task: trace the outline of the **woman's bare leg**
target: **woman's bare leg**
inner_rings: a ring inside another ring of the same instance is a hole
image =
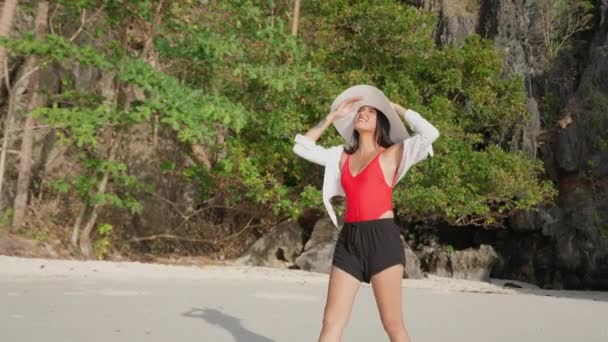
[[[342,333],[350,318],[353,304],[355,296],[360,286],[360,281],[346,272],[332,265],[329,281],[327,300],[324,311],[323,324],[322,330],[319,338],[319,342],[340,342]]]
[[[372,276],[371,281],[372,286],[382,322],[383,326],[389,337],[391,342],[411,342],[403,321],[402,304],[402,291],[403,265],[395,265],[384,270]]]

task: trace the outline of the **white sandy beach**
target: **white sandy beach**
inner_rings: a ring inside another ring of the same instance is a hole
[[[328,275],[292,270],[228,266],[180,266],[131,262],[115,262],[33,259],[0,256],[0,294],[3,304],[0,310],[0,327],[5,341],[169,341],[314,341],[319,328]],[[414,341],[608,341],[608,329],[605,325],[605,318],[608,313],[608,292],[556,291],[540,290],[525,284],[523,289],[503,288],[501,279],[488,283],[459,280],[431,276],[425,279],[403,281],[405,319]],[[359,292],[350,325],[345,333],[344,341],[386,341],[378,317],[370,286],[364,285]]]

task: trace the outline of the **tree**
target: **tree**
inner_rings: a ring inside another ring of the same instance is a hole
[[[18,1],[16,0],[5,0],[0,19],[0,37],[4,37],[9,36],[12,30],[15,15]],[[6,55],[6,49],[0,45],[0,67],[4,71]],[[0,83],[4,76],[4,72],[0,72]]]
[[[291,33],[293,36],[297,36],[299,23],[301,0],[294,0],[294,5],[292,23]]]
[[[0,208],[2,201],[2,191],[4,180],[5,167],[8,146],[9,136],[13,128],[13,109],[9,100],[9,109],[4,121],[4,131],[0,155]],[[17,6],[17,0],[5,0],[0,19],[0,37],[8,37],[11,33]],[[6,75],[8,78],[8,71],[6,59],[6,49],[4,46],[0,46],[0,83]],[[10,89],[8,89],[10,96]]]
[[[219,207],[218,220],[237,218],[227,233],[240,232],[237,222],[257,222],[248,226],[268,226],[287,217],[297,217],[305,207],[321,207],[318,184],[321,170],[298,159],[292,152],[293,136],[308,128],[326,113],[332,98],[351,84],[368,83],[378,86],[392,99],[420,112],[438,127],[442,135],[435,145],[435,158],[408,171],[408,186],[395,189],[395,203],[401,214],[418,219],[441,219],[454,224],[499,225],[513,210],[528,209],[552,198],[552,183],[542,180],[543,172],[540,162],[500,147],[506,134],[525,117],[525,92],[520,78],[504,76],[501,58],[491,42],[474,35],[458,47],[437,48],[433,39],[434,15],[393,1],[371,4],[367,2],[309,0],[298,18],[300,36],[292,36],[294,1],[247,2],[228,0],[212,5],[207,2],[173,1],[161,9],[159,1],[124,0],[64,2],[55,17],[70,24],[53,32],[66,32],[74,28],[85,10],[99,10],[105,18],[86,27],[92,39],[75,42],[53,33],[39,40],[27,35],[0,41],[21,57],[35,54],[48,63],[57,61],[64,67],[87,65],[106,75],[112,75],[112,94],[119,93],[121,101],[96,89],[84,91],[63,83],[59,94],[49,96],[49,105],[33,110],[33,118],[59,132],[68,149],[70,161],[77,165],[69,176],[44,181],[53,184],[52,190],[80,207],[80,212],[69,218],[75,249],[89,256],[100,226],[99,217],[109,218],[118,208],[135,217],[142,208],[137,199],[142,193],[160,195],[132,174],[122,146],[114,147],[136,125],[174,140],[191,164],[188,169],[172,170],[165,177],[184,177],[200,186],[194,212],[202,216]],[[341,138],[331,130],[319,142],[324,145],[342,144]],[[177,236],[182,224],[178,223],[162,236]],[[205,228],[193,227],[191,231],[205,237]],[[171,166],[173,160],[161,161]]]
[[[27,206],[29,188],[31,172],[32,158],[33,134],[32,130],[35,125],[35,121],[32,117],[28,115],[25,120],[22,138],[16,195],[14,202],[14,213],[12,225],[12,230],[17,231],[22,227]],[[26,64],[36,69],[30,76],[28,87],[27,111],[29,112],[42,105],[42,95],[38,92],[40,75],[40,71],[38,67],[38,59],[36,55],[32,55]],[[35,27],[35,38],[42,39],[46,32],[49,8],[48,1],[40,1],[37,6],[36,15],[34,23]]]
[[[92,202],[86,201],[81,213],[88,213],[88,220],[80,232],[81,227],[77,224],[74,225],[72,236],[72,243],[74,248],[79,236],[79,249],[83,256],[89,259],[93,258],[95,254],[91,240],[91,234],[97,222],[98,215],[101,205],[100,201]],[[111,165],[116,162],[118,149],[120,145],[122,132],[119,132],[113,139],[107,159],[108,165],[103,172],[103,176],[97,185],[95,196],[103,198],[106,193],[109,181],[112,174],[112,169]],[[150,61],[149,55],[153,50],[153,44],[154,36],[160,24],[163,5],[164,1],[160,0],[156,6],[153,13],[152,22],[146,36],[141,54],[139,57],[143,60]],[[121,84],[119,91],[122,95],[116,104],[122,111],[127,112],[130,110],[134,98],[130,84]],[[79,215],[76,223],[81,223],[84,216]],[[124,43],[128,39],[123,39]],[[150,6],[155,5],[151,2]]]
[[[592,25],[594,5],[592,1],[588,0],[542,0],[538,2],[538,10],[541,23],[546,60],[546,67],[550,66],[561,51],[569,45],[576,34],[584,31],[590,29]]]

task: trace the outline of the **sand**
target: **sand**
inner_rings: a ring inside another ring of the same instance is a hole
[[[0,304],[0,326],[7,341],[168,341],[315,341],[317,335],[326,292],[328,275],[294,270],[236,266],[182,266],[147,263],[34,259],[0,256]],[[505,280],[492,279],[490,283],[429,276],[422,280],[403,280],[404,307],[406,322],[414,341],[573,341],[608,341],[608,330],[604,325],[608,307],[608,292],[598,292],[541,290],[531,285]],[[369,284],[359,290],[351,322],[345,333],[344,341],[386,341]],[[504,282],[518,283],[523,289],[504,288]]]

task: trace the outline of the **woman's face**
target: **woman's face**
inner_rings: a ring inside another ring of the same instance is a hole
[[[377,120],[377,112],[375,108],[370,106],[364,106],[359,109],[355,118],[355,123],[354,127],[359,133],[368,132],[374,132],[376,128]]]

